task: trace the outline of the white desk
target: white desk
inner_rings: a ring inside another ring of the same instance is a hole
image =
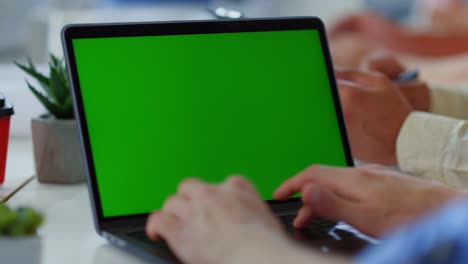
[[[35,180],[10,199],[8,204],[13,207],[23,205],[31,206],[45,213],[46,220],[40,232],[43,239],[43,264],[66,264],[110,263],[114,264],[145,263],[143,260],[114,247],[109,244],[95,233],[86,184],[74,185],[58,185],[40,184]],[[30,141],[13,139],[10,145],[10,155],[8,159],[8,171],[7,176],[14,177],[13,174],[20,178],[20,174],[27,173],[26,177],[30,176],[33,171],[32,154],[30,150]]]

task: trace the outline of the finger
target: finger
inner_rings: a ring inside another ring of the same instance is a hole
[[[294,228],[299,229],[307,227],[313,219],[315,215],[313,209],[313,208],[308,205],[304,205],[299,211],[293,223]]]
[[[339,96],[344,116],[347,123],[352,128],[360,123],[355,120],[358,120],[364,116],[360,112],[362,111],[360,107],[356,107],[368,101],[369,91],[361,86],[355,83],[348,81],[338,80]]]
[[[311,166],[285,182],[274,192],[275,199],[282,200],[288,199],[290,197],[301,190],[308,183],[314,183],[320,186],[324,186],[342,191],[346,191],[354,185],[355,178],[356,176],[352,168],[338,168],[322,166]]]
[[[300,183],[304,183],[307,181],[313,182],[313,176],[311,173],[311,166],[310,167],[302,171],[301,172],[282,183],[273,193],[273,197],[278,200],[284,200],[288,199],[293,195],[300,191],[302,187]],[[312,167],[316,167],[317,166],[312,166]]]
[[[235,188],[239,190],[246,191],[250,193],[255,193],[256,191],[253,185],[247,181],[244,177],[237,175],[233,175],[235,176],[230,176],[225,182],[224,186],[231,188],[231,187]]]
[[[199,193],[201,189],[205,188],[208,185],[197,179],[193,178],[187,178],[179,184],[178,190],[178,194],[179,194],[187,198],[187,199],[191,199],[191,198]]]
[[[303,202],[303,206],[298,213],[293,223],[293,226],[298,229],[307,227],[312,221],[314,217],[316,215],[314,212],[313,207],[310,206],[310,202],[304,199],[307,199],[316,198],[315,195],[318,187],[314,183],[310,183],[304,186],[302,193],[307,195],[302,197]]]
[[[362,98],[365,94],[367,92],[365,87],[357,83],[352,82],[350,81],[342,80],[338,80],[337,82],[339,90],[340,100],[342,102],[342,106],[347,107],[349,103],[350,106],[354,106],[354,104],[359,102],[359,100],[363,100]]]
[[[347,69],[335,68],[335,75],[337,79],[344,80],[352,82],[359,84],[368,88],[379,88],[389,83],[389,81],[387,77],[381,73],[375,72],[364,71],[352,69]]]
[[[330,37],[334,37],[338,35],[343,33],[347,33],[359,31],[359,18],[356,16],[351,16],[343,19],[337,22],[332,26],[330,32],[329,30],[329,35]]]
[[[356,215],[360,215],[359,208],[359,201],[353,201],[351,200],[336,194],[331,189],[321,186],[313,185],[307,189],[303,194],[303,198],[304,206],[311,208],[312,212],[316,215],[324,218],[336,221],[343,221],[347,222],[351,224],[355,223]],[[304,220],[305,224],[306,222],[311,220],[306,218]]]
[[[186,217],[188,211],[189,199],[184,198],[182,195],[176,195],[168,198],[164,203],[162,211],[165,213],[171,214],[176,216],[182,218]]]
[[[384,74],[389,78],[393,80],[397,79],[400,74],[406,70],[404,66],[393,56],[387,53],[380,52],[372,55],[364,64],[364,69],[370,71],[375,71],[380,72]]]
[[[267,208],[261,198],[255,187],[249,182],[244,178],[240,176],[234,176],[227,179],[225,183],[221,187],[229,192],[233,192],[237,195],[239,199],[247,199],[251,205],[259,205],[263,208]]]
[[[152,240],[158,240],[162,238],[169,240],[176,235],[177,232],[180,228],[180,220],[176,217],[174,215],[168,214],[161,212],[155,212],[150,215],[147,220],[146,227],[146,233],[148,237]]]

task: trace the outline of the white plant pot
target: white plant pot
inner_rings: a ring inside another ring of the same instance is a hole
[[[38,236],[33,236],[31,237],[9,238],[4,237],[0,237],[0,263],[17,264],[21,264],[25,263],[30,264],[40,264],[42,256],[41,252],[42,250],[42,239]]]
[[[85,181],[85,177],[80,148],[77,125],[75,120],[61,120],[48,116],[33,118],[31,123],[34,152],[35,167],[38,180],[42,183],[51,183],[68,184],[79,183]]]

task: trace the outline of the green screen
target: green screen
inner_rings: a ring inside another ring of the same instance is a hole
[[[311,164],[347,166],[318,30],[290,30],[261,32],[159,36],[74,39],[73,45],[99,192],[104,217],[120,216],[145,213],[160,208],[166,198],[174,193],[179,182],[190,175],[211,182],[219,182],[233,174],[241,174],[253,182],[264,199],[272,199],[272,192],[285,180]]]

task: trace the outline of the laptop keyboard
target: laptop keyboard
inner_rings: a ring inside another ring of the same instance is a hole
[[[353,234],[345,231],[334,229],[337,224],[336,222],[320,218],[316,218],[307,228],[301,229],[295,229],[292,224],[296,216],[297,215],[285,215],[280,217],[280,219],[284,226],[285,226],[288,233],[292,234],[295,239],[302,241],[320,240],[327,239],[334,239],[339,240],[346,237],[353,236]]]
[[[128,236],[138,241],[142,242],[146,244],[158,244],[158,247],[161,249],[165,250],[169,250],[169,248],[167,244],[165,243],[157,243],[149,239],[144,231],[137,231],[135,232],[129,233]]]
[[[315,249],[317,249],[326,254],[330,252],[333,252],[351,256],[360,250],[369,243],[356,237],[354,233],[337,228],[337,223],[335,222],[319,218],[314,220],[307,228],[299,230],[293,228],[292,223],[295,218],[295,215],[282,215],[280,219],[288,233],[296,240]],[[166,243],[162,241],[158,242],[151,241],[146,235],[144,231],[136,231],[138,232],[127,233],[124,236],[138,243],[152,253],[159,257],[164,256],[164,258],[172,263],[180,263],[175,255],[174,256]]]
[[[315,219],[309,226],[308,228],[299,230],[294,228],[292,225],[293,220],[295,219],[295,215],[284,215],[279,217],[289,234],[290,232],[296,239],[304,241],[316,240],[331,239],[337,239],[334,234],[339,234],[340,238],[348,237],[354,235],[352,233],[341,231],[343,230],[335,230],[336,222],[331,221],[319,218]],[[144,231],[138,231],[126,234],[136,240],[146,243],[155,243],[148,239]]]

